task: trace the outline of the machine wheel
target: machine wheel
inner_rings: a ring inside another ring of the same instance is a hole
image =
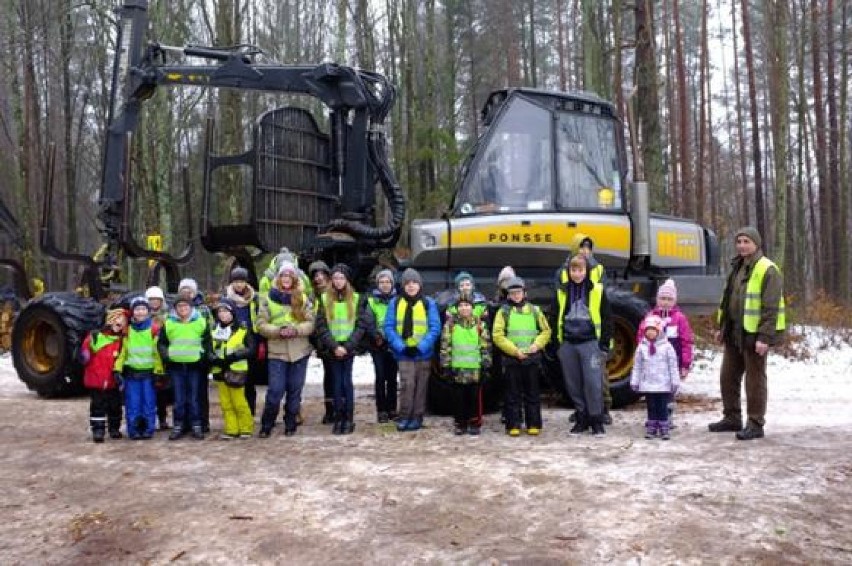
[[[20,313],[15,322],[12,335],[12,347],[13,363],[19,377],[29,388],[43,397],[53,397],[77,394],[82,391],[82,369],[75,357],[87,332],[100,326],[104,316],[104,307],[92,299],[84,298],[72,293],[49,293],[29,302]]]
[[[636,337],[639,326],[649,309],[648,302],[628,291],[612,288],[607,288],[606,293],[611,308],[613,323],[613,347],[607,366],[613,405],[616,409],[637,401],[640,396],[631,389],[629,384],[636,344]]]

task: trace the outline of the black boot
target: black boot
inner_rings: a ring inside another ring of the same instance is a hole
[[[725,416],[719,421],[709,424],[708,428],[710,432],[739,432],[742,428],[742,421],[734,418]]]
[[[105,423],[101,420],[97,420],[91,419],[90,423],[92,434],[92,438],[93,442],[98,443],[104,442],[105,436]]]
[[[111,439],[121,439],[123,436],[120,431],[121,423],[121,419],[120,417],[117,419],[108,419],[108,429],[109,435]]]
[[[573,435],[583,434],[589,427],[588,421],[588,417],[585,413],[577,411],[575,413],[575,417],[574,426],[570,429],[569,433]]]
[[[342,427],[342,434],[352,434],[355,429],[354,416],[352,412],[348,412],[345,416]]]
[[[262,438],[267,438],[270,436],[271,432],[274,427],[277,410],[272,409],[268,407],[265,407],[261,417],[261,429],[259,435]]]
[[[590,425],[592,430],[592,434],[597,437],[600,437],[606,434],[604,426],[603,415],[592,415],[588,417]]]
[[[342,412],[338,412],[334,414],[333,420],[334,424],[332,429],[332,433],[337,435],[344,434],[345,418],[344,414]]]
[[[121,439],[123,436],[121,432],[120,431],[119,427],[115,427],[117,428],[110,428],[109,431],[109,435],[111,439]]]
[[[177,440],[183,437],[185,433],[182,422],[178,421],[174,421],[174,426],[168,438],[168,439],[172,441]]]
[[[326,400],[325,405],[325,413],[322,419],[322,424],[332,424],[336,422],[334,409],[332,403]]]
[[[295,413],[294,415],[286,414],[285,412],[284,423],[284,436],[291,436],[295,434],[297,429],[297,419]]]
[[[193,439],[200,440],[204,440],[204,429],[203,425],[194,425],[192,428],[192,435]]]
[[[736,438],[739,440],[751,440],[765,437],[764,436],[763,426],[759,425],[752,421],[748,421],[746,426],[743,430],[736,432]]]

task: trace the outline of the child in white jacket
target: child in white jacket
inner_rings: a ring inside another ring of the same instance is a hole
[[[652,439],[658,435],[664,440],[670,439],[670,426],[667,407],[668,401],[677,391],[680,379],[676,352],[668,340],[664,330],[664,321],[658,315],[648,315],[644,322],[644,336],[636,351],[630,385],[634,391],[645,394],[648,413],[645,438]]]

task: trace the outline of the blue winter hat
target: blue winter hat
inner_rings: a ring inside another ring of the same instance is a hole
[[[130,304],[131,313],[137,306],[141,306],[145,308],[150,311],[150,305],[147,299],[142,296],[133,298]]]
[[[475,281],[473,277],[469,272],[465,271],[460,271],[454,280],[455,286],[458,287],[461,282],[465,280],[470,280],[475,286]]]

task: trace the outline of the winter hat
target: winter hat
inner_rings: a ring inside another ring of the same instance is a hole
[[[664,298],[669,298],[676,302],[677,300],[677,289],[675,283],[672,279],[668,279],[658,288],[657,295],[657,299]]]
[[[297,272],[295,264],[288,261],[286,261],[281,263],[277,271],[277,277],[287,274],[289,274],[295,277],[297,276]]]
[[[461,282],[465,280],[470,280],[472,284],[475,283],[473,276],[469,272],[465,271],[460,271],[453,281],[457,288]]]
[[[229,277],[229,282],[240,281],[248,281],[249,275],[248,271],[245,267],[238,266],[231,270]]]
[[[510,266],[505,266],[499,273],[497,280],[497,287],[505,289],[505,283],[510,279],[516,276],[514,269]]]
[[[411,268],[406,268],[403,272],[401,276],[401,283],[403,286],[407,283],[412,281],[422,286],[422,278],[420,274],[415,269]]]
[[[225,309],[229,311],[233,315],[236,310],[236,306],[234,302],[230,299],[226,298],[222,298],[215,306],[214,312],[221,309]]]
[[[295,265],[298,265],[298,261],[296,256],[286,247],[282,247],[279,252],[275,257],[275,265],[281,266],[285,262],[289,262]]]
[[[347,281],[352,281],[352,272],[351,268],[347,265],[343,263],[337,263],[330,269],[330,274],[333,275],[336,273],[342,273],[346,277]]]
[[[166,300],[162,289],[158,286],[154,286],[148,288],[145,293],[145,298],[150,301],[151,299],[155,299]]]
[[[574,253],[578,252],[580,248],[584,247],[593,248],[593,242],[591,238],[587,235],[583,233],[579,232],[574,235],[571,241],[571,247]]]
[[[744,236],[754,242],[759,249],[762,245],[762,238],[760,234],[757,229],[751,226],[748,226],[741,228],[736,232],[735,237]]]
[[[115,309],[110,309],[106,312],[105,323],[107,326],[111,326],[116,323],[121,322],[126,323],[127,319],[127,314],[125,310],[121,308],[113,308]]]
[[[506,281],[505,285],[505,289],[508,291],[514,289],[525,289],[525,283],[523,279],[519,277],[512,277]]]
[[[646,331],[649,328],[653,328],[657,330],[657,336],[659,336],[663,331],[665,324],[662,318],[659,316],[651,314],[647,316],[644,321]]]
[[[387,278],[391,280],[392,285],[394,281],[394,276],[393,272],[389,269],[383,269],[375,275],[375,281],[378,285],[379,280],[383,278]]]
[[[198,292],[198,284],[194,279],[190,278],[186,278],[181,280],[178,287],[179,291],[185,288],[189,288],[195,296]]]
[[[145,297],[139,296],[131,300],[130,305],[131,313],[137,307],[141,306],[145,308],[150,311],[150,305]]]
[[[188,304],[188,305],[192,306],[192,300],[179,296],[178,297],[174,302],[174,307],[177,307],[179,304],[184,303]]]
[[[323,272],[328,275],[330,275],[330,269],[326,263],[321,260],[312,262],[309,266],[308,271],[310,277],[313,278],[317,272]]]

